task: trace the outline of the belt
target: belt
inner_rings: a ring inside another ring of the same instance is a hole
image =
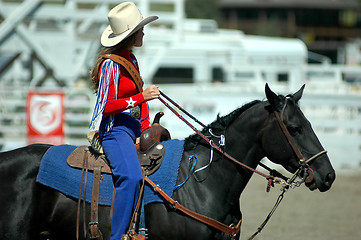
[[[141,117],[141,113],[140,108],[139,106],[135,106],[135,107],[128,109],[122,112],[125,113],[130,113],[132,117],[137,118],[135,119],[140,119]]]

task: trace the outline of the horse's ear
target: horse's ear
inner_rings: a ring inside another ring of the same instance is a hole
[[[297,92],[293,94],[293,97],[296,103],[300,100],[303,94],[304,89],[305,87],[305,83]]]
[[[266,82],[265,89],[265,93],[268,100],[268,101],[273,109],[274,109],[278,110],[280,105],[280,100],[277,94],[274,93],[269,87],[267,83]]]

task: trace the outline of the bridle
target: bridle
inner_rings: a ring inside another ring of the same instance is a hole
[[[297,146],[283,121],[284,112],[287,105],[287,96],[280,116],[276,110],[273,111],[279,124],[293,151],[298,159],[299,168],[291,178],[287,178],[275,170],[272,170],[270,175],[265,174],[237,160],[224,151],[222,148],[217,145],[196,128],[177,111],[162,98],[163,97],[197,123],[206,128],[206,126],[161,91],[160,92],[159,100],[181,120],[185,123],[202,138],[209,143],[211,147],[217,150],[228,159],[235,163],[264,177],[268,180],[267,191],[269,191],[270,187],[277,183],[283,184],[282,192],[273,208],[265,220],[256,233],[252,235],[250,239],[253,239],[262,230],[278,206],[283,198],[283,194],[291,187],[292,188],[300,186],[304,182],[312,182],[314,178],[313,170],[309,167],[309,163],[318,157],[328,152],[323,150],[306,160]],[[216,224],[212,226],[222,231],[227,233],[233,240],[240,231],[241,219],[237,225],[232,225],[228,227],[216,221],[217,220],[207,219]],[[300,182],[294,182],[298,176],[302,179]],[[277,179],[272,172],[284,180]],[[201,221],[207,224],[209,224],[209,221]],[[193,218],[198,219],[194,215]]]
[[[303,155],[297,146],[287,128],[283,120],[285,109],[287,105],[287,98],[286,96],[284,105],[280,115],[276,110],[273,111],[276,117],[278,123],[281,129],[292,149],[298,159],[299,168],[296,171],[293,176],[283,183],[282,192],[279,196],[274,206],[269,213],[264,221],[257,230],[248,240],[252,240],[261,232],[272,216],[283,199],[285,193],[289,188],[293,188],[298,187],[303,183],[309,183],[313,181],[314,177],[314,171],[310,168],[309,163],[320,156],[327,153],[327,151],[323,150],[309,158],[310,159],[304,159]],[[297,177],[301,178],[301,181],[296,181]],[[270,186],[268,184],[267,191],[269,191]],[[267,167],[263,166],[264,167],[267,169]]]
[[[309,158],[310,159],[305,159],[288,130],[283,120],[284,114],[287,105],[287,101],[288,99],[286,96],[284,105],[280,116],[276,110],[274,110],[274,113],[281,129],[292,149],[298,159],[299,168],[296,172],[295,175],[299,176],[302,180],[302,182],[308,183],[312,182],[314,178],[314,174],[313,170],[309,167],[309,163],[320,156],[327,153],[327,151],[323,150]]]

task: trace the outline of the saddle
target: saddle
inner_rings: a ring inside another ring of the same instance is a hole
[[[100,137],[97,131],[88,133],[88,139],[91,146],[81,146],[77,148],[71,153],[67,159],[67,162],[69,166],[82,169],[82,179],[84,171],[93,171],[93,180],[91,206],[90,227],[90,239],[102,239],[102,235],[98,227],[98,213],[99,191],[100,183],[102,178],[101,174],[112,174],[111,168],[103,150]],[[149,176],[159,169],[164,157],[165,148],[161,141],[170,140],[171,138],[169,131],[159,124],[160,118],[165,114],[162,112],[158,112],[155,117],[152,126],[148,129],[142,132],[139,144],[135,144],[137,151],[139,161],[145,176]],[[81,197],[79,197],[78,208],[78,213],[77,220],[79,217],[80,201]],[[79,236],[79,231],[78,220],[77,223],[77,240]],[[136,209],[133,215],[133,217],[139,213],[139,209]],[[138,201],[140,204],[142,192]],[[79,196],[81,196],[81,190],[82,186],[80,186],[80,192]],[[129,229],[133,231],[135,229]],[[143,190],[142,186],[141,193]]]
[[[158,112],[155,117],[151,128],[144,130],[140,137],[140,143],[134,145],[137,150],[138,159],[144,171],[144,175],[148,176],[154,173],[160,166],[163,160],[165,150],[164,145],[160,142],[172,139],[171,138],[169,131],[159,124],[160,118],[165,114],[162,112]],[[104,152],[98,131],[93,131],[88,133],[88,139],[91,146],[81,146],[75,149],[68,157],[67,162],[71,167],[80,168],[84,167],[83,159],[86,158],[87,162],[87,168],[89,171],[93,171],[98,167],[100,167],[100,172],[110,174],[112,173],[107,159]]]
[[[69,156],[67,160],[68,165],[75,168],[84,168],[83,163],[83,159],[86,158],[88,171],[95,171],[98,167],[101,173],[112,174],[109,163],[101,147],[101,153],[94,149],[92,145],[89,146],[80,146],[75,149]],[[153,174],[160,166],[163,160],[165,149],[163,143],[157,142],[144,151],[140,151],[139,146],[136,146],[138,157],[139,162],[143,169],[146,176]],[[91,132],[90,135],[94,135],[95,138],[99,134],[96,132]]]

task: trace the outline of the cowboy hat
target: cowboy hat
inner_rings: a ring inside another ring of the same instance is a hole
[[[158,19],[158,17],[156,16],[143,17],[138,9],[134,3],[130,2],[124,2],[111,9],[108,14],[108,18],[109,24],[102,34],[101,39],[101,44],[105,47],[109,47],[114,46],[131,35],[144,26],[149,23]]]

